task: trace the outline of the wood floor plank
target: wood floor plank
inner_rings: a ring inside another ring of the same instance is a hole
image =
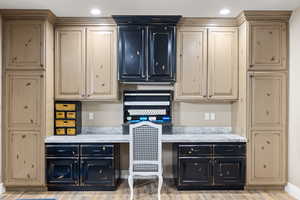
[[[283,191],[265,191],[261,190],[229,191],[218,191],[214,190],[210,191],[177,191],[173,184],[169,183],[164,183],[162,190],[161,197],[162,200],[296,200]],[[0,200],[14,200],[22,198],[31,198],[35,199],[40,198],[53,198],[57,200],[129,200],[129,189],[126,181],[124,181],[118,188],[116,191],[94,191],[80,192],[76,191],[68,192],[67,191],[63,192],[47,191],[49,192],[7,192],[1,195],[0,196]],[[136,184],[134,189],[135,195],[135,200],[152,200],[157,199],[157,183],[151,182],[147,182],[143,184],[141,183]]]

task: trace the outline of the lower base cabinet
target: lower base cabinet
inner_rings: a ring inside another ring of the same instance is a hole
[[[191,189],[243,189],[245,184],[245,160],[246,150],[245,143],[226,143],[222,144],[218,143],[214,144],[207,144],[200,143],[196,144],[173,144],[173,168],[176,186],[178,190]]]
[[[95,190],[115,190],[117,186],[120,175],[119,164],[119,144],[47,144],[46,148],[47,184],[48,190],[55,190],[59,191],[66,190],[82,191]]]

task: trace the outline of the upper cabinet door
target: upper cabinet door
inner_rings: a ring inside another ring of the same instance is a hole
[[[286,124],[286,83],[286,76],[284,73],[274,72],[257,72],[249,74],[249,91],[251,115],[251,119],[250,124],[253,129],[273,129],[280,130],[284,128]]]
[[[109,100],[117,98],[117,87],[116,52],[116,27],[104,27],[98,28],[92,27],[94,28],[87,28],[87,99],[98,99]]]
[[[43,72],[41,71],[30,72],[18,71],[11,71],[6,73],[6,93],[8,101],[6,109],[7,109],[6,115],[9,129],[22,130],[39,130],[41,127],[41,120],[42,118],[41,111],[43,99],[42,100],[43,82]]]
[[[175,85],[175,100],[200,100],[206,98],[207,94],[206,92],[207,84],[207,30],[204,28],[187,27],[183,27],[178,29],[177,34],[177,81]]]
[[[144,56],[145,58],[145,38],[146,36],[145,31],[145,27],[137,26],[119,26],[118,51],[118,60],[119,80],[122,82],[136,82],[145,80],[146,76],[145,63]]]
[[[44,69],[44,24],[42,21],[34,20],[10,20],[5,23],[5,37],[4,35],[5,41],[5,67],[11,69]]]
[[[254,22],[250,24],[250,64],[249,69],[254,70],[285,70],[287,67],[287,32],[285,23],[272,23],[268,22],[262,23]]]
[[[151,81],[166,82],[175,81],[175,66],[176,58],[175,53],[176,55],[175,44],[175,26],[149,26],[149,59],[148,64],[149,62],[148,73],[148,79]]]
[[[208,45],[208,86],[209,98],[213,99],[230,100],[234,100],[238,98],[238,42],[237,37],[238,33],[237,28],[210,28],[208,36],[209,40]]]
[[[85,28],[81,27],[62,27],[56,29],[55,38],[56,42],[55,57],[55,99],[80,99],[85,97]]]

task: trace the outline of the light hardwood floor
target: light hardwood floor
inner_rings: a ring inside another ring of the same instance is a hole
[[[161,198],[163,200],[245,200],[295,200],[286,193],[282,191],[263,191],[259,190],[255,191],[214,191],[216,190],[208,191],[177,191],[173,185],[168,184],[168,186],[165,184],[163,187]],[[57,200],[129,200],[129,191],[127,183],[124,182],[119,186],[117,191],[110,191],[108,192],[104,191],[76,192],[7,192],[1,195],[0,196],[1,200],[31,199],[44,198],[53,198]],[[135,184],[135,200],[150,200],[156,199],[156,184],[143,182]]]

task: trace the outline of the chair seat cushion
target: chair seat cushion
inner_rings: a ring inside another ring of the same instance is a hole
[[[158,172],[158,165],[156,164],[134,164],[133,167],[133,171],[136,172]]]

